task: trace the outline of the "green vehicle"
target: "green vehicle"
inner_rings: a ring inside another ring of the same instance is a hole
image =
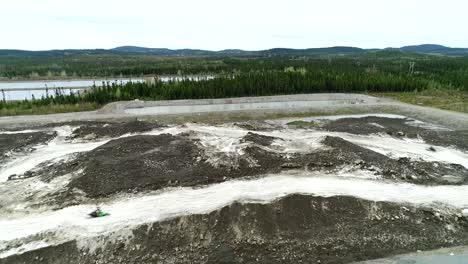
[[[102,211],[98,206],[97,209],[89,214],[92,218],[102,217],[110,215],[109,213]]]

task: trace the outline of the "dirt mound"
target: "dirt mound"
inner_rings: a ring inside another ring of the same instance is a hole
[[[352,166],[357,169],[370,171],[377,176],[382,176],[383,178],[420,184],[463,184],[468,183],[468,170],[460,165],[437,162],[417,161],[411,160],[407,158],[393,159],[369,149],[361,147],[357,145],[338,137],[326,136],[322,143],[332,148],[328,150],[318,151],[301,156],[297,156],[294,161],[297,165],[306,166],[310,170],[334,170],[346,167]]]
[[[84,191],[91,196],[101,196],[121,191],[137,191],[141,188],[158,189],[164,187],[185,183],[192,178],[199,178],[202,182],[213,169],[207,164],[196,159],[200,155],[200,151],[195,144],[183,137],[165,134],[156,136],[134,136],[113,140],[102,146],[82,156],[79,162],[84,168],[83,175],[70,183],[70,187],[76,187]]]
[[[387,133],[387,134],[397,136],[401,136],[416,137],[418,133],[425,130],[419,127],[409,125],[406,123],[410,120],[401,118],[392,118],[369,116],[370,117],[354,118],[344,118],[336,120],[331,121],[322,126],[322,128],[329,131],[342,132],[347,132],[355,134]]]
[[[468,170],[460,165],[414,160],[409,152],[407,158],[394,159],[336,136],[324,136],[324,130],[309,139],[308,133],[317,133],[316,129],[295,131],[298,135],[287,130],[283,139],[243,130],[232,132],[207,128],[196,130],[174,128],[182,134],[136,135],[95,142],[95,138],[117,137],[128,133],[149,131],[159,125],[134,121],[129,123],[114,123],[88,122],[77,124],[80,128],[71,136],[77,140],[64,143],[82,144],[97,143],[92,150],[72,154],[55,162],[41,164],[26,174],[35,178],[6,182],[4,188],[7,202],[14,204],[6,209],[16,213],[16,205],[32,207],[47,212],[76,204],[90,205],[115,199],[117,193],[138,193],[170,187],[207,185],[234,179],[271,173],[280,174],[295,173],[312,177],[326,173],[332,177],[366,177],[421,184],[468,184]],[[439,210],[412,207],[405,204],[368,201],[350,197],[321,197],[293,195],[265,204],[248,204],[236,203],[205,215],[190,215],[141,226],[135,229],[117,230],[80,241],[72,241],[1,259],[0,263],[228,263],[346,263],[429,249],[468,244],[468,219],[461,210],[446,208],[439,204],[433,206]],[[337,129],[352,133],[388,133],[396,137],[421,137],[435,145],[466,145],[466,139],[460,131],[434,131],[405,126],[402,119],[353,119],[343,123],[332,121]],[[2,151],[17,150],[23,151],[40,141],[50,140],[54,135],[5,134],[0,140]],[[47,242],[56,241],[52,238],[61,234],[39,234],[39,239]],[[12,248],[27,244],[23,239],[14,241]],[[320,173],[302,173],[313,171]]]
[[[161,125],[154,123],[150,123],[138,121],[132,121],[130,122],[109,123],[99,122],[91,122],[81,123],[79,128],[74,131],[71,138],[76,139],[76,138],[91,139],[101,138],[106,137],[110,137],[114,138],[125,134],[132,133],[140,133],[149,131],[156,128],[160,128]]]
[[[254,131],[270,131],[280,128],[276,125],[274,125],[270,123],[268,123],[264,121],[257,121],[249,120],[251,121],[233,123],[236,126],[247,130]]]
[[[17,152],[32,151],[34,146],[41,144],[44,144],[51,140],[56,136],[56,132],[32,132],[30,133],[4,134],[0,134],[0,162],[2,162],[9,157],[12,153]]]
[[[241,142],[250,142],[263,146],[270,146],[273,141],[278,139],[278,138],[267,136],[257,134],[252,132],[248,132],[247,135],[242,138]]]
[[[68,164],[63,164],[62,170],[73,171],[83,168],[84,170],[81,176],[75,179],[69,184],[69,188],[77,188],[86,192],[89,197],[100,197],[119,192],[137,192],[143,190],[154,190],[174,186],[188,186],[201,185],[223,181],[228,179],[261,174],[268,172],[278,171],[283,160],[279,157],[255,146],[249,147],[245,150],[246,154],[237,158],[238,166],[234,168],[222,167],[215,167],[204,159],[204,151],[195,142],[185,135],[176,135],[163,134],[158,136],[142,135],[116,139],[87,153],[83,153],[74,161]]]
[[[461,130],[457,131],[426,131],[419,134],[426,142],[436,145],[452,147],[468,152],[468,130]]]
[[[93,238],[94,251],[89,251],[74,241],[29,252],[0,260],[0,263],[33,263],[39,260],[45,263],[213,263],[342,263],[379,258],[414,251],[468,244],[468,219],[451,213],[442,213],[429,209],[421,209],[385,202],[374,202],[348,197],[331,197],[327,198],[297,195],[293,195],[269,204],[244,204],[236,203],[206,215],[192,215],[143,226],[133,231],[130,236],[126,231],[119,239],[119,230],[114,234]]]
[[[116,139],[89,152],[79,154],[74,160],[49,167],[35,173],[46,181],[55,175],[61,175],[82,170],[82,175],[74,179],[68,186],[70,190],[76,188],[85,192],[89,198],[98,198],[121,192],[131,193],[147,190],[158,190],[166,187],[203,185],[225,181],[231,179],[279,172],[291,169],[305,169],[311,171],[338,171],[344,168],[352,168],[369,171],[378,177],[421,184],[463,184],[468,182],[468,174],[466,169],[458,165],[433,162],[415,161],[407,159],[393,159],[368,149],[358,146],[339,137],[325,137],[322,143],[329,147],[304,154],[298,153],[285,155],[265,149],[275,138],[249,133],[241,141],[254,143],[244,148],[244,154],[231,157],[219,155],[223,160],[222,165],[213,164],[203,149],[191,135],[182,134],[178,135],[141,135]],[[235,162],[235,166],[227,165]]]
[[[468,131],[466,130],[455,131],[441,130],[437,130],[411,125],[407,123],[410,122],[415,121],[410,119],[377,117],[369,116],[370,117],[356,118],[346,118],[330,121],[322,125],[321,128],[328,131],[339,132],[344,132],[365,135],[376,133],[384,133],[396,137],[421,138],[431,144],[443,146],[453,146],[463,150],[468,151]]]

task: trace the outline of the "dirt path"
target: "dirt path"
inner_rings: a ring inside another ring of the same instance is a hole
[[[407,104],[387,99],[358,94],[307,94],[299,95],[218,99],[159,101],[139,101],[117,102],[109,104],[97,111],[43,115],[4,117],[0,117],[0,128],[8,128],[33,124],[39,124],[81,121],[116,120],[132,120],[145,117],[156,118],[160,120],[173,120],[182,116],[191,119],[214,114],[227,117],[239,115],[258,118],[281,114],[280,115],[305,113],[316,114],[335,114],[340,112],[353,113],[396,113],[424,121],[435,123],[459,130],[468,129],[468,114],[461,113]]]

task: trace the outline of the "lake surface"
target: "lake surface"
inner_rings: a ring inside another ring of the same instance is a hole
[[[61,88],[61,93],[69,95],[71,90],[76,93],[94,85],[101,86],[103,82],[123,84],[130,82],[142,82],[144,79],[135,79],[109,80],[71,80],[70,81],[64,80],[40,81],[3,82],[0,82],[0,99],[5,98],[6,101],[30,99],[34,98],[38,99],[48,94],[50,96],[54,96],[56,89]]]
[[[31,100],[34,96],[34,98],[39,99],[43,96],[45,97],[48,93],[50,97],[55,95],[55,93],[54,89],[49,89],[49,91],[45,90],[34,90],[8,91],[8,89],[5,89],[4,91],[0,93],[0,100],[4,99],[3,98],[7,101],[11,101],[22,100],[26,99]],[[70,89],[63,89],[61,92],[66,95],[70,95]],[[82,91],[84,89],[72,89],[75,94]]]
[[[143,79],[136,79],[134,80],[126,79],[124,80],[75,80],[65,81],[61,80],[55,81],[54,80],[50,81],[35,81],[13,82],[0,82],[0,90],[3,89],[7,90],[12,89],[44,89],[48,88],[50,89],[61,88],[83,88],[90,87],[94,85],[98,86],[102,85],[102,82],[119,83],[123,83],[124,84],[131,81],[136,82],[141,82]]]
[[[53,80],[31,81],[5,82],[0,82],[0,100],[4,99],[8,101],[15,100],[22,100],[26,99],[30,100],[33,96],[37,99],[47,95],[47,89],[49,96],[53,96],[55,93],[55,89],[59,88],[63,88],[62,92],[65,94],[70,94],[70,89],[77,93],[77,90],[84,90],[94,85],[101,86],[103,82],[111,84],[115,83],[118,84],[125,84],[129,82],[143,82],[146,80],[150,80],[153,78],[136,78],[134,79],[119,79],[115,80],[109,79],[81,80]],[[202,80],[213,79],[213,76],[177,76],[173,77],[159,77],[159,80],[166,82],[172,81],[191,80],[197,81]]]

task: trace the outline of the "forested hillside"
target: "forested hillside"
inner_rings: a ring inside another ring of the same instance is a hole
[[[234,55],[192,56],[178,56],[119,55],[63,57],[60,63],[53,59],[49,62],[43,58],[16,59],[10,58],[10,62],[3,60],[0,71],[4,78],[12,78],[20,76],[32,76],[90,77],[103,76],[107,78],[128,77],[144,77],[149,81],[142,83],[130,83],[123,85],[105,83],[89,89],[85,93],[66,95],[59,89],[55,90],[55,95],[30,101],[0,103],[0,110],[4,114],[15,114],[17,109],[34,109],[40,107],[74,105],[73,109],[89,109],[79,106],[85,104],[94,108],[113,101],[138,99],[151,100],[213,98],[311,93],[358,92],[374,93],[391,92],[419,92],[429,90],[459,91],[464,99],[468,91],[468,57],[453,57],[428,55],[388,50],[357,54],[337,55],[242,56]],[[173,81],[166,83],[160,81],[156,78],[162,75],[213,75],[215,79],[205,80],[191,80]]]

